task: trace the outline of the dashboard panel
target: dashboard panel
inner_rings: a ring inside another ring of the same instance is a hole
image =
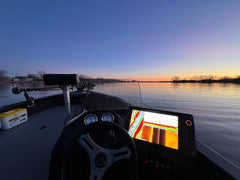
[[[178,169],[185,166],[185,162],[195,158],[195,153],[194,121],[192,115],[158,110],[131,106],[132,107],[121,109],[114,109],[110,110],[104,109],[97,109],[89,110],[82,115],[82,123],[86,125],[86,122],[91,123],[105,121],[115,123],[124,128],[134,140],[138,154],[140,171],[142,176],[149,176],[150,172],[153,176],[166,174],[167,176],[171,176],[177,172],[182,172],[182,169]],[[95,140],[100,144],[104,144],[102,139],[96,139],[101,136],[97,135]],[[138,130],[142,127],[142,131]],[[148,126],[144,129],[143,127]]]
[[[154,149],[157,154],[170,153],[189,158],[194,158],[196,154],[195,142],[194,125],[194,120],[192,115],[188,114],[174,112],[164,111],[153,109],[132,106],[127,109],[123,110],[95,110],[86,112],[83,117],[85,125],[90,123],[104,121],[115,123],[121,126],[128,131],[129,135],[133,138],[136,144],[138,149]]]

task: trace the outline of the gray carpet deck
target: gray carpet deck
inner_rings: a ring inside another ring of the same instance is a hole
[[[48,179],[49,167],[50,163],[51,151],[54,145],[62,130],[66,113],[64,106],[60,106],[49,109],[29,117],[29,120],[25,123],[21,125],[7,131],[0,131],[0,180],[13,180],[17,179],[32,180],[43,180]],[[79,108],[79,106],[72,106],[72,110],[75,110]]]

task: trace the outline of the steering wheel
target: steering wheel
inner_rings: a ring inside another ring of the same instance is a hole
[[[83,121],[79,121],[73,125],[70,125],[64,129],[55,146],[52,152],[52,157],[51,161],[49,179],[88,179],[92,180],[111,179],[129,179],[133,180],[137,179],[137,159],[136,148],[134,142],[125,129],[115,123],[99,121],[88,125],[83,125]]]

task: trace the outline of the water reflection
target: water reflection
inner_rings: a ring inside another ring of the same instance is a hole
[[[0,81],[0,90],[1,94],[4,94],[1,92],[5,92],[9,90],[8,89],[12,86],[10,85],[12,84],[4,82]],[[3,96],[4,95],[2,95],[2,96]]]
[[[24,82],[20,81],[22,82],[13,82],[15,83],[7,82],[0,82],[0,107],[3,106],[15,103],[22,101],[25,101],[25,97],[24,97],[23,93],[19,94],[14,94],[12,93],[12,89],[13,87],[26,88],[40,88],[44,87],[44,83],[39,81],[33,82]],[[35,91],[29,92],[29,95],[33,97],[33,98],[37,98],[61,93],[60,89],[59,91]]]
[[[12,87],[27,88],[42,88],[44,87],[44,83],[41,81],[34,81],[30,82],[18,81],[20,82],[16,82],[12,83]]]

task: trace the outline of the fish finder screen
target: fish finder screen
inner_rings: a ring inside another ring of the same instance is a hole
[[[142,140],[152,143],[163,145],[163,146],[175,149],[179,150],[178,149],[178,116],[170,115],[154,112],[150,112],[142,110],[136,110],[132,109],[131,116],[130,124],[128,133],[129,133],[131,137]]]

